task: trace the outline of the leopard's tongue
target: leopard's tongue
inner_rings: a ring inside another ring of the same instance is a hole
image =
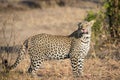
[[[87,33],[89,32],[85,29],[82,29],[83,33]]]

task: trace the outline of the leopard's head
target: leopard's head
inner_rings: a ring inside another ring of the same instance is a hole
[[[90,37],[91,35],[91,28],[93,25],[95,21],[96,20],[92,20],[92,21],[87,22],[89,21],[84,21],[79,24],[78,25],[78,29],[81,33],[80,36],[82,34],[83,37]]]
[[[90,37],[91,35],[91,28],[93,25],[95,21],[93,20],[89,22],[87,21],[80,22],[78,25],[78,29],[68,36],[70,37],[74,37],[78,39],[78,38],[85,37]]]

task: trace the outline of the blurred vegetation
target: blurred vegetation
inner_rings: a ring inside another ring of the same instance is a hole
[[[93,8],[92,6],[90,7],[89,7],[85,6],[87,7],[84,6],[84,2],[85,2],[99,3],[101,1],[97,0],[0,0],[0,10],[2,8],[9,9],[7,8],[12,9],[21,10],[30,9],[39,8],[43,9],[41,8],[55,7],[59,6],[60,7],[68,6],[71,7],[76,7],[89,8]],[[82,1],[82,6],[81,4]]]
[[[86,18],[84,19],[88,21],[95,19],[96,21],[94,25],[93,24],[93,29],[94,35],[95,37],[99,37],[101,34],[101,32],[103,36],[103,33],[108,33],[104,35],[107,35],[106,37],[110,37],[108,36],[109,34],[111,39],[119,39],[120,37],[120,1],[118,0],[104,0],[103,6],[100,12],[96,13],[92,12],[93,11],[88,12],[88,14]]]
[[[108,18],[109,20],[108,24],[109,22],[109,28],[111,37],[114,38],[120,38],[120,27],[119,29],[120,25],[120,1],[118,0],[105,0],[105,2],[104,6],[106,10],[105,14]]]
[[[103,58],[107,57],[112,58],[114,58],[118,60],[120,59],[119,47],[120,43],[119,44],[120,40],[120,1],[118,0],[103,0],[102,6],[100,11],[97,13],[90,11],[88,13],[87,17],[84,19],[88,21],[95,20],[96,20],[96,21],[93,26],[92,29],[93,30],[92,33],[93,31],[92,38],[92,43],[93,41],[95,45],[94,46],[94,51],[98,57],[103,59]],[[103,54],[97,54],[99,53],[97,52],[102,50],[103,52],[107,50],[108,48],[108,52]]]
[[[91,11],[89,11],[87,17],[84,19],[88,21],[95,20],[96,20],[96,21],[93,26],[92,29],[95,37],[94,38],[98,36],[100,34],[101,30],[100,30],[102,22],[102,18],[98,18],[100,17],[100,14],[99,13],[95,13]]]

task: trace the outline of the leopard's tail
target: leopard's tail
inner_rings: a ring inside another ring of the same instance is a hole
[[[7,61],[6,60],[6,65],[5,66],[8,72],[12,69],[16,68],[19,63],[24,59],[24,56],[28,47],[28,40],[26,40],[21,47],[18,52],[18,56],[14,64],[10,66],[9,66]]]

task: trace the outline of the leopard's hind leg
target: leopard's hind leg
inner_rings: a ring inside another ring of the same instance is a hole
[[[29,68],[28,69],[28,73],[29,73],[34,77],[38,76],[37,75],[37,73],[35,72],[37,72],[40,67],[41,69],[42,64],[45,60],[44,56],[35,57],[31,56],[31,63]]]

